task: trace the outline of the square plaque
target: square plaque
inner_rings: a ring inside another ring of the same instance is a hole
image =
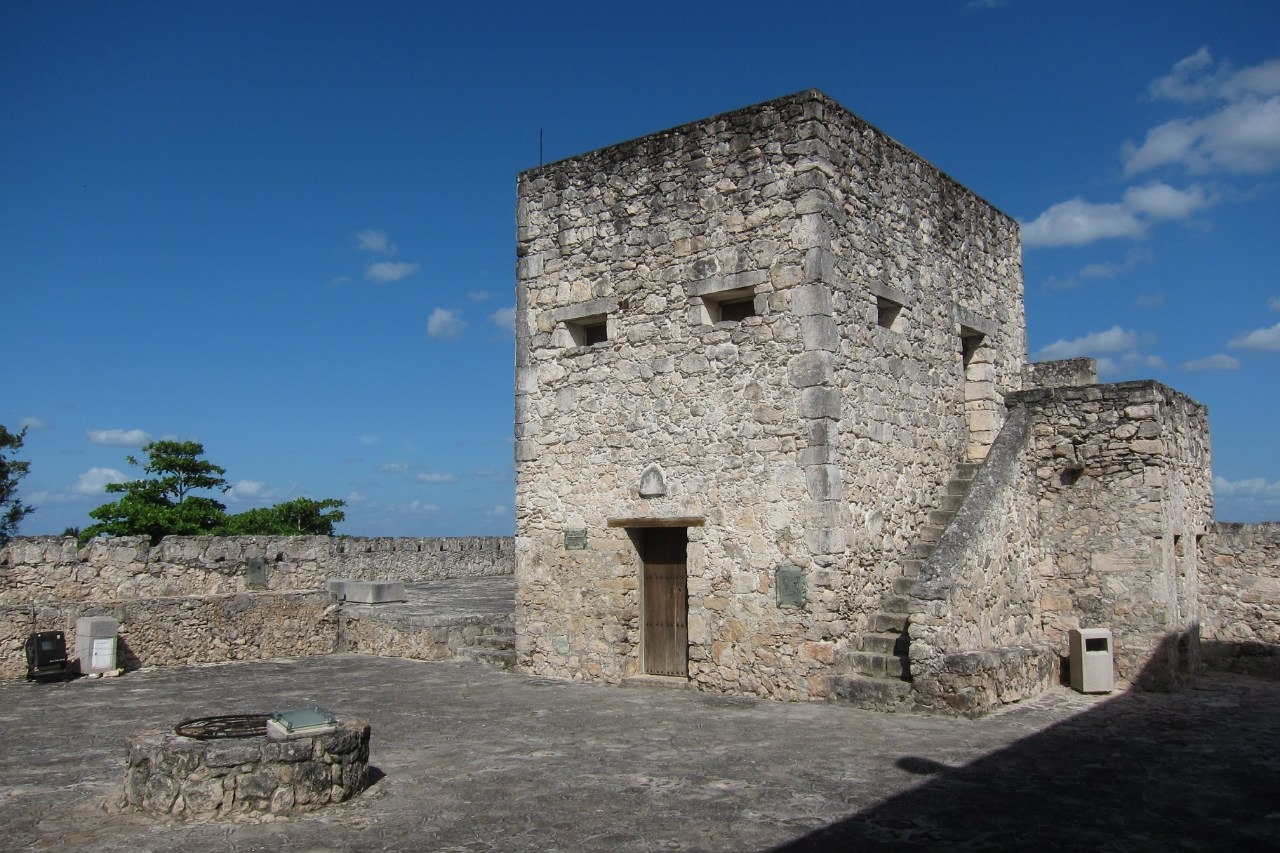
[[[806,591],[805,574],[804,569],[784,563],[775,570],[775,584],[777,599],[778,607],[803,607],[806,603]]]
[[[564,547],[568,550],[585,550],[587,547],[587,531],[584,527],[583,529],[566,529],[564,533]]]

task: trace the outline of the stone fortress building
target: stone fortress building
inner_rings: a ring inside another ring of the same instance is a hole
[[[1135,685],[1176,685],[1198,666],[1198,545],[1213,522],[1206,408],[1155,381],[1098,384],[1091,360],[1028,364],[1019,227],[1014,220],[819,92],[811,90],[526,171],[518,182],[516,457],[516,618],[519,664],[535,674],[614,682],[635,678],[692,682],[701,689],[792,699],[842,698],[870,708],[917,707],[972,714],[1034,694],[1059,680],[1071,627],[1111,628],[1118,679]]]

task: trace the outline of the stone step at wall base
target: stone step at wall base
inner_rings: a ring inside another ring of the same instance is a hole
[[[856,673],[876,678],[896,679],[901,680],[907,669],[901,658],[891,654],[864,652],[853,652],[848,657],[848,664]]]
[[[872,613],[870,627],[871,633],[902,632],[906,629],[909,616],[905,613],[897,612],[882,612]]]
[[[874,678],[850,674],[832,675],[830,684],[832,701],[849,704],[865,710],[886,711],[910,711],[914,709],[914,702],[910,683],[896,679]]]

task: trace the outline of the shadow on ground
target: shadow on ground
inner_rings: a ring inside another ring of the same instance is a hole
[[[1273,684],[1218,677],[1188,688],[1175,704],[1159,693],[1127,692],[977,760],[955,767],[909,754],[896,760],[899,769],[930,778],[926,783],[797,840],[772,849],[774,853],[811,853],[815,851],[908,850],[1252,851],[1280,849],[1280,709],[1274,705]]]

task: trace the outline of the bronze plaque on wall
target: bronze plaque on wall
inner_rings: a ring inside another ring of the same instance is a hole
[[[803,607],[806,603],[806,593],[805,574],[804,569],[784,563],[775,570],[775,585],[777,597],[777,603],[779,607]]]
[[[566,529],[564,533],[564,546],[566,550],[585,550],[587,547],[587,529]]]

